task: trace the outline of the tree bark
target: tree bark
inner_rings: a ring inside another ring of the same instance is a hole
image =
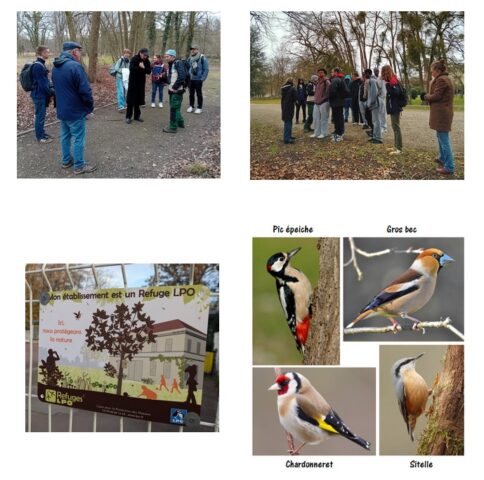
[[[187,35],[186,57],[188,58],[190,55],[190,48],[193,41],[194,35],[195,22],[196,12],[189,12],[188,32]]]
[[[176,51],[178,56],[180,57],[181,53],[180,46],[181,48],[180,39],[180,35],[182,16],[182,12],[175,12],[174,22],[175,42],[175,47],[174,47]]]
[[[91,24],[91,29],[89,39],[89,45],[88,49],[89,61],[88,76],[91,83],[96,81],[97,72],[98,54],[98,48],[100,28],[101,16],[101,11],[96,11],[92,13]]]
[[[171,31],[171,24],[172,20],[173,12],[168,12],[166,17],[162,43],[162,54],[164,54],[167,49],[168,38],[169,38]]]
[[[147,31],[148,47],[150,56],[154,56],[156,37],[156,12],[147,12],[146,17]]]
[[[73,13],[72,11],[65,11],[65,16],[68,29],[69,36],[69,40],[74,42],[78,40],[77,39],[75,24],[74,20]]]
[[[429,411],[428,422],[420,439],[418,450],[419,455],[464,455],[464,347],[460,345],[450,345],[447,349],[442,373],[438,382],[433,389],[433,401]]]
[[[318,284],[313,296],[313,317],[303,363],[307,365],[338,365],[340,361],[340,284],[340,243],[338,238],[321,238],[318,243],[318,248],[320,252],[320,271]]]

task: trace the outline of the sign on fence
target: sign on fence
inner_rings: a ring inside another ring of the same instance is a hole
[[[44,402],[145,420],[182,425],[197,419],[201,406],[210,294],[208,287],[198,285],[119,289],[101,289],[89,291],[64,291],[44,293],[41,298],[39,341],[38,397]]]

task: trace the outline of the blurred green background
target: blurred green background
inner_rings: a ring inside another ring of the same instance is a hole
[[[426,305],[412,315],[422,321],[438,321],[449,315],[453,324],[460,332],[464,334],[464,238],[386,238],[354,238],[355,246],[369,253],[391,248],[401,250],[423,248],[439,248],[456,261],[449,264],[439,272],[434,295]],[[364,275],[362,281],[357,281],[357,276],[352,264],[343,269],[343,313],[345,326],[355,319],[362,308],[385,287],[408,269],[418,255],[413,253],[391,253],[369,259],[357,254],[358,264]],[[389,342],[412,341],[418,342],[439,341],[461,341],[456,335],[444,328],[428,328],[425,333],[410,331],[404,331],[397,333],[344,335],[344,341],[383,341]],[[358,322],[355,327],[381,327],[391,325],[390,321],[382,317],[375,317]],[[344,263],[350,259],[350,251],[348,239],[344,237]],[[397,319],[402,326],[412,326],[411,320]]]
[[[371,443],[370,451],[339,435],[328,438],[318,445],[307,445],[303,447],[300,455],[376,455],[376,374],[374,368],[311,367],[298,367],[291,370],[303,374],[339,415],[350,430]],[[274,368],[253,367],[253,455],[287,455],[287,442],[284,430],[280,424],[277,407],[277,392],[267,390],[275,381],[276,376]],[[283,373],[289,370],[282,369]]]
[[[403,358],[416,356],[421,353],[425,355],[416,361],[416,370],[424,379],[430,389],[432,389],[436,374],[442,372],[447,345],[432,345],[422,344],[416,346],[412,345],[400,346],[380,346],[380,455],[416,455],[419,438],[427,422],[427,418],[424,413],[418,418],[414,435],[416,440],[412,442],[403,418],[400,412],[393,386],[391,368],[396,361]],[[432,395],[427,401],[426,410],[432,405]]]
[[[292,258],[291,265],[305,273],[314,289],[316,287],[319,275],[319,253],[317,249],[318,238],[253,238],[253,363],[269,365],[293,365],[301,364],[303,357],[298,351],[293,337],[289,329],[277,294],[275,278],[268,273],[266,267],[268,259],[274,254],[280,252],[287,252],[301,246],[303,248]]]

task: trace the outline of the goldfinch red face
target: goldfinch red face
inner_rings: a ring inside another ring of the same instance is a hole
[[[300,375],[293,372],[288,372],[280,375],[276,378],[275,383],[267,390],[276,390],[279,396],[289,394],[294,394],[298,392],[301,386],[301,380]]]

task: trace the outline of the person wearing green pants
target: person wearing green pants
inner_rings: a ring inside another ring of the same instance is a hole
[[[163,132],[168,133],[176,133],[178,128],[184,128],[184,120],[181,113],[181,109],[185,87],[186,72],[184,67],[180,60],[176,60],[176,50],[170,49],[165,52],[165,59],[168,64],[168,87],[170,111],[170,122],[168,128],[163,128]]]

